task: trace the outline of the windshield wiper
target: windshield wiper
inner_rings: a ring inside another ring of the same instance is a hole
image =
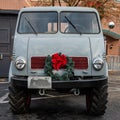
[[[25,19],[32,29],[35,34],[37,35],[38,33],[37,32],[29,20],[24,16]]]
[[[78,30],[74,24],[66,17],[68,16],[65,16],[65,18],[75,30],[75,31],[81,35],[82,33],[79,31]]]

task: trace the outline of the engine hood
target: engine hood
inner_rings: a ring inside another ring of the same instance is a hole
[[[69,57],[87,57],[88,63],[89,64],[91,64],[91,52],[90,41],[88,37],[82,37],[82,36],[78,38],[73,37],[67,38],[62,37],[64,38],[31,38],[29,39],[28,52],[28,62],[29,64],[28,69],[28,73],[29,75],[33,74],[37,75],[44,74],[44,73],[43,69],[31,69],[31,58],[34,57],[47,57],[49,55],[54,55],[52,54],[57,53],[62,52],[60,53],[64,54]],[[75,69],[75,74],[78,75],[85,73],[83,74],[87,75],[91,75],[91,65],[88,65],[88,68],[86,69],[79,70]]]
[[[35,39],[33,38],[29,39],[29,45],[28,47],[29,57],[34,56],[44,56],[51,55],[57,52],[60,52],[66,55],[71,56],[86,56],[90,57],[91,56],[90,51],[90,46],[89,39],[85,37],[81,37],[83,38],[70,38],[66,40],[66,38],[45,38]]]

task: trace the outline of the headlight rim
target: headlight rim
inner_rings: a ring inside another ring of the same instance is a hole
[[[93,61],[93,68],[98,71],[99,71],[103,68],[104,64],[104,62],[102,58],[98,57],[99,58],[95,58]],[[99,66],[96,65],[98,64]],[[99,62],[100,63],[98,63],[98,62]]]
[[[20,57],[17,57],[15,61],[15,65],[16,69],[21,70],[23,70],[25,68],[26,64],[26,59],[25,61],[24,57],[18,56]],[[18,64],[19,64],[19,65],[18,66]]]

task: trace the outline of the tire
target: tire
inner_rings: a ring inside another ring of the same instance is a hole
[[[108,94],[107,92],[108,86],[107,85],[103,85],[103,86],[97,88],[93,88],[87,92],[86,97],[86,101],[87,113],[90,115],[94,115],[95,116],[100,115],[104,115],[105,111],[107,107],[106,106],[107,102],[107,98]]]
[[[28,110],[30,106],[31,100],[31,96],[28,91],[29,90],[22,89],[24,88],[19,88],[12,85],[10,86],[9,87],[9,94],[8,98],[9,96],[9,101],[10,107],[13,113],[16,114],[22,114],[28,112]]]

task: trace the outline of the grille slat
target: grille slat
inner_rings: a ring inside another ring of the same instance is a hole
[[[87,69],[88,67],[88,58],[86,57],[69,57],[73,59],[71,60],[73,60],[75,64],[74,68],[77,69]],[[43,69],[45,64],[45,59],[47,58],[43,56],[41,57],[31,57],[31,69]]]
[[[34,69],[43,69],[45,64],[45,61],[46,57],[32,57],[31,60],[31,68]]]
[[[87,57],[71,57],[72,59],[75,63],[75,64],[74,68],[79,69],[87,69],[88,67],[88,61]]]

